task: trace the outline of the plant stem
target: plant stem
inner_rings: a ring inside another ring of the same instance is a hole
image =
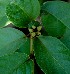
[[[33,38],[34,37],[30,36],[30,54],[34,55],[33,54]],[[34,74],[34,67],[33,70],[32,74]],[[34,64],[34,60],[33,58],[33,62]]]
[[[30,54],[33,54],[33,39],[31,35],[30,38]]]

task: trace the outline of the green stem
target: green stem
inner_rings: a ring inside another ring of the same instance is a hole
[[[33,54],[33,37],[31,35],[30,40],[30,54]],[[32,74],[34,74],[34,67],[33,70]],[[34,60],[33,58],[33,62],[34,64]]]
[[[33,39],[31,35],[30,40],[30,54],[33,54]]]

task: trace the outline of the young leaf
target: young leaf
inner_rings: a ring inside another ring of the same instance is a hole
[[[20,31],[13,28],[1,28],[0,31],[0,57],[11,53],[16,51],[21,45],[21,43],[22,45],[25,39],[24,37],[23,39],[24,35],[21,31]]]
[[[65,33],[64,36],[60,39],[70,50],[70,29],[67,28]]]
[[[28,56],[26,54],[22,53],[16,53],[18,52],[8,55],[0,57],[0,74],[12,74],[15,69],[16,69],[23,63],[27,60],[28,60]]]
[[[38,64],[42,71],[46,74],[70,74],[70,51],[61,41],[54,37],[48,36],[44,37],[43,36],[36,38],[34,41],[34,48],[36,60]]]
[[[65,2],[61,1],[54,1],[56,2],[52,1],[47,1],[47,2],[43,4],[42,9],[42,10],[46,11],[55,17],[60,21],[66,26],[69,28],[70,28],[70,3]]]
[[[46,15],[42,15],[41,19],[46,31],[47,31],[48,35],[50,36],[59,37],[63,36],[64,33],[66,29],[66,26],[62,23],[56,18],[50,14]]]
[[[9,3],[9,0],[0,0],[0,27],[6,26],[5,25],[8,20],[6,14],[6,7]]]
[[[40,26],[40,23],[37,21],[32,21],[28,24],[28,28],[33,28],[34,29],[39,26]]]
[[[20,1],[17,0],[15,1],[14,1],[7,6],[6,11],[7,15],[11,22],[12,21],[13,22],[15,26],[22,27],[27,27],[28,23],[38,17],[38,16],[40,12],[40,5],[38,1],[39,0],[18,0]]]
[[[23,64],[19,66],[17,70],[16,70],[11,74],[34,74],[34,65],[33,60],[28,60],[30,61],[27,61]]]

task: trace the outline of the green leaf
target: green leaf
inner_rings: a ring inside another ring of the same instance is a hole
[[[39,25],[40,27],[40,23],[37,21],[32,21],[28,24],[28,28],[32,28],[32,26],[38,27]]]
[[[0,58],[0,74],[12,74],[14,70],[15,70],[23,63],[28,59],[28,56],[27,55],[22,53],[16,53],[18,52],[15,53],[1,57]]]
[[[33,60],[28,60],[30,61],[26,61],[24,64],[20,65],[18,69],[13,72],[13,74],[33,74],[34,72],[33,68],[34,70],[34,65]]]
[[[50,36],[59,37],[63,36],[64,33],[66,29],[66,26],[62,23],[56,18],[50,14],[46,15],[42,15],[41,19],[46,31],[47,31],[48,35]]]
[[[22,53],[26,53],[24,54],[30,55],[30,39],[29,38],[25,38],[24,42],[22,44],[18,50],[17,51]]]
[[[70,29],[67,28],[65,33],[64,36],[60,39],[70,50]]]
[[[7,15],[11,22],[12,21],[13,22],[15,26],[22,27],[27,27],[28,23],[38,17],[40,13],[40,5],[38,1],[39,0],[22,0],[24,1],[21,0],[17,1],[19,0],[15,0],[7,6],[6,11]]]
[[[21,46],[22,43],[23,45],[24,39],[25,41],[24,34],[22,32],[13,28],[1,28],[0,31],[0,57],[14,52]]]
[[[66,26],[69,28],[70,28],[70,3],[65,2],[61,1],[47,1],[47,2],[43,4],[42,9],[42,10],[46,11],[52,15],[60,21]]]
[[[47,0],[39,0],[39,1],[41,5]]]
[[[8,3],[9,5],[9,0],[0,0],[0,27],[6,26],[5,25],[8,20],[6,14],[6,7]]]
[[[34,40],[34,49],[36,60],[38,64],[42,71],[46,74],[70,74],[70,50],[58,39],[54,37],[48,36],[41,36],[39,37]]]

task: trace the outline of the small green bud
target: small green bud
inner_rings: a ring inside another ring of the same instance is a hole
[[[33,25],[32,28],[35,29],[37,27]]]
[[[41,35],[41,32],[37,32],[37,35]]]
[[[35,37],[36,33],[34,32],[30,34],[32,35],[30,36]]]
[[[29,29],[29,32],[32,33],[33,31],[33,29]]]
[[[42,28],[42,26],[38,26],[37,29],[39,32]]]

